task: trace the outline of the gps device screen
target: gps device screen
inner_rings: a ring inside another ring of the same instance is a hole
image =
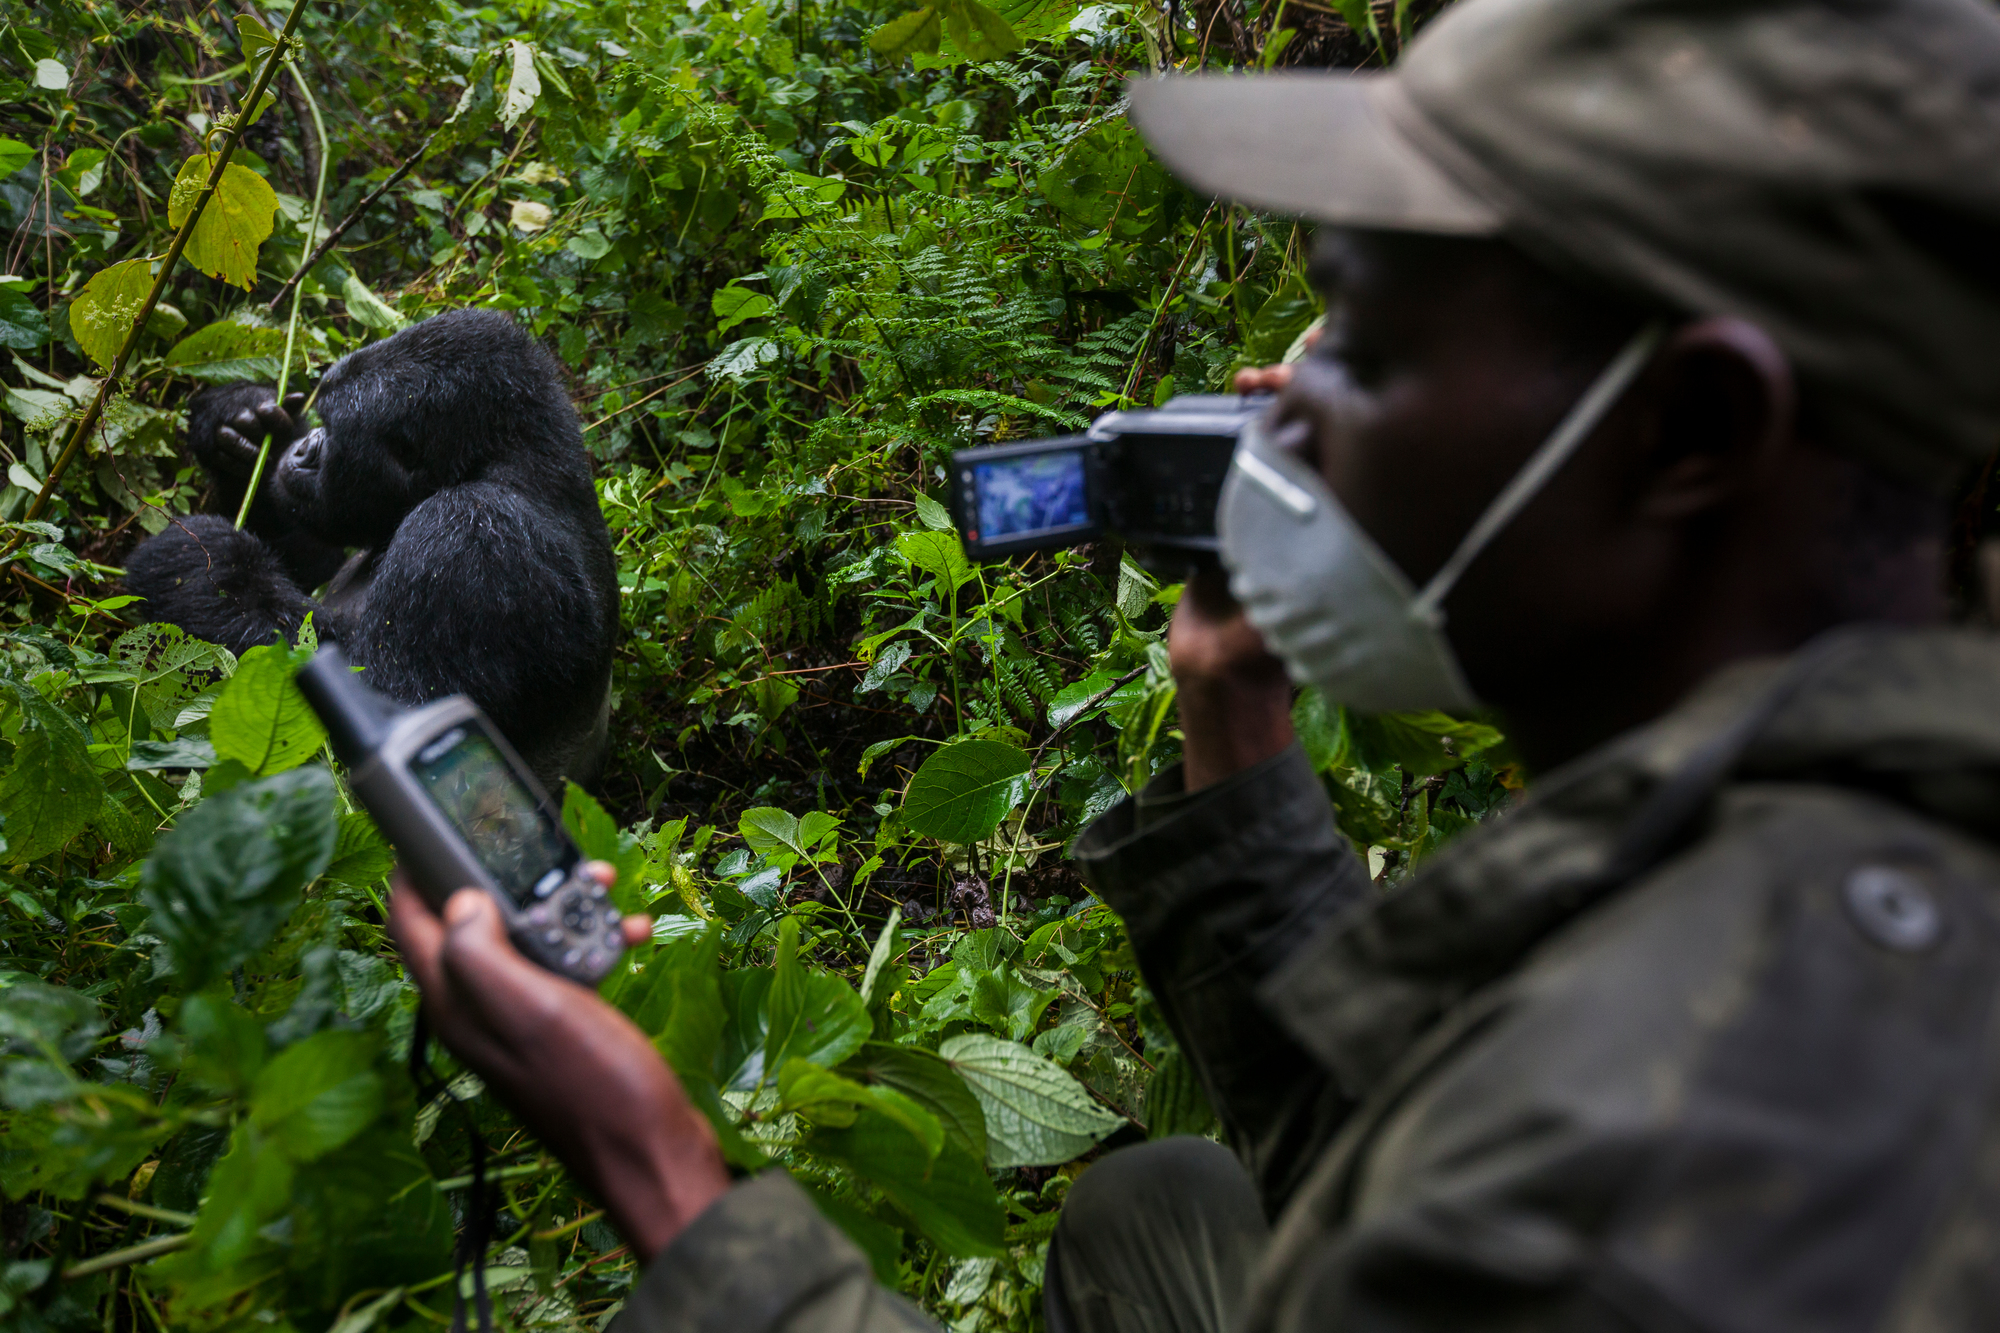
[[[1071,448],[1019,455],[973,466],[979,537],[988,542],[1090,524],[1084,448]]]
[[[514,774],[492,742],[471,726],[459,725],[426,744],[411,761],[410,770],[504,892],[524,908],[560,884],[568,871],[569,845],[566,836]],[[538,895],[537,886],[546,882],[547,887]]]

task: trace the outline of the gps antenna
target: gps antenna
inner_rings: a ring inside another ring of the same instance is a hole
[[[325,646],[296,675],[298,687],[327,730],[334,754],[351,769],[365,762],[386,737],[393,722],[404,710],[395,702],[362,682],[337,646]]]

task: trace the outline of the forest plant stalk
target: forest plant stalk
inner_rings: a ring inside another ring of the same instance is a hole
[[[154,281],[112,363],[24,516],[26,521],[38,520],[46,510],[55,488],[102,417],[127,362],[132,355],[203,212],[214,195],[304,13],[307,0],[295,0],[282,31],[240,105],[238,114],[211,166],[207,180],[192,203],[187,217],[174,235]],[[29,534],[18,528],[0,548],[0,561],[12,556]]]
[[[308,230],[309,237],[317,234],[323,206],[329,146],[320,109],[295,61],[290,72],[309,109],[318,146],[318,171]],[[298,284],[310,266],[324,250],[323,246],[311,255],[304,257],[289,282],[292,299],[284,351],[275,392],[277,403],[284,404],[295,353],[302,292]],[[268,432],[261,445],[235,521],[235,527],[241,529],[245,524],[265,471],[272,445],[272,437]]]

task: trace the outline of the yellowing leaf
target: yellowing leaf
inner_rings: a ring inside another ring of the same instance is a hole
[[[255,284],[258,247],[272,232],[277,205],[276,195],[268,183],[250,169],[234,164],[228,165],[212,196],[202,210],[184,253],[189,263],[202,272],[249,291]],[[184,162],[169,195],[169,224],[179,228],[194,209],[213,168],[213,155],[199,153]]]
[[[69,309],[71,330],[83,350],[108,371],[137,320],[138,314],[152,283],[149,261],[142,259],[127,260],[94,275]]]
[[[533,233],[546,229],[552,218],[552,211],[548,205],[526,200],[516,200],[511,204],[509,224],[516,229],[525,233]]]

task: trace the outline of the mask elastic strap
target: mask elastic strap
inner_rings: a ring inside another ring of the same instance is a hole
[[[1656,319],[1642,328],[1604,369],[1531,458],[1487,508],[1444,566],[1435,574],[1410,605],[1412,617],[1436,625],[1442,623],[1441,604],[1468,566],[1526,505],[1590,435],[1645,365],[1666,335],[1666,322]]]

